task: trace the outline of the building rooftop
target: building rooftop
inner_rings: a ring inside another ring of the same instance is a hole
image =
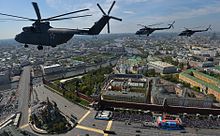
[[[151,64],[159,66],[164,68],[167,67],[173,67],[175,66],[168,63],[160,61],[154,61],[152,62],[148,62]]]
[[[52,64],[54,65],[47,66],[43,66],[44,70],[45,69],[56,67],[60,67],[62,65],[58,64]]]
[[[125,97],[135,97],[140,98],[141,97],[145,98],[145,94],[143,93],[132,92],[122,91],[107,91],[103,94],[106,95],[108,95],[122,97],[120,96]]]
[[[220,82],[219,80],[215,78],[202,73],[192,69],[189,69],[183,72],[179,74],[182,75],[186,77],[199,83],[206,86],[207,87],[212,89],[220,93],[220,88],[219,87],[212,84],[206,82],[195,77],[189,74],[192,72],[195,72],[202,75],[206,76],[206,77],[211,79],[212,80]]]

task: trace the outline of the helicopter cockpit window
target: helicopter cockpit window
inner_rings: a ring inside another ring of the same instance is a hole
[[[35,32],[35,28],[33,27],[24,27],[23,30],[25,32]]]

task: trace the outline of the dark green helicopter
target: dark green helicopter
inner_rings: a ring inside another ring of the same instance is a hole
[[[209,25],[209,27],[203,30],[194,30],[186,28],[185,29],[185,30],[181,32],[178,36],[184,36],[191,37],[194,33],[198,32],[202,32],[210,30],[212,30],[211,27],[211,25]]]
[[[26,48],[28,47],[28,44],[37,45],[38,45],[38,50],[42,50],[44,45],[45,46],[50,46],[55,47],[58,45],[65,43],[72,38],[75,34],[78,35],[98,35],[102,30],[105,26],[107,23],[108,29],[109,34],[110,32],[109,21],[110,19],[114,19],[120,21],[122,21],[122,19],[114,17],[109,15],[115,3],[115,0],[106,14],[99,4],[96,4],[104,15],[90,28],[86,29],[76,29],[58,28],[54,28],[51,26],[49,21],[57,21],[69,19],[83,17],[90,16],[92,15],[86,15],[70,17],[62,17],[64,16],[72,14],[89,10],[90,9],[84,9],[71,12],[51,17],[44,19],[41,18],[41,16],[37,3],[33,2],[32,3],[33,6],[37,16],[37,19],[31,19],[29,18],[12,15],[1,13],[0,14],[0,15],[18,18],[14,20],[16,21],[33,21],[35,22],[31,25],[33,26],[24,27],[22,28],[23,32],[15,36],[15,40],[20,43],[23,43]]]
[[[144,27],[140,29],[134,34],[139,35],[147,35],[148,36],[152,33],[157,30],[163,30],[167,29],[174,28],[173,26],[175,22],[174,20],[171,24],[168,24],[168,27],[166,27],[158,28],[160,27],[156,28],[152,28],[152,26],[159,25],[163,23],[154,24],[146,26],[144,25],[139,24],[137,25]]]

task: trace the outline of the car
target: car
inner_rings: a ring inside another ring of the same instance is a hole
[[[104,133],[110,134],[114,134],[115,135],[116,134],[115,131],[106,130],[102,130],[104,131]]]
[[[77,119],[77,117],[75,115],[71,114],[71,117],[75,119],[76,121]]]
[[[136,130],[137,133],[141,133],[141,131],[140,130]]]

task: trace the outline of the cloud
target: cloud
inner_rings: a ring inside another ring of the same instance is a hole
[[[204,16],[205,19],[208,15],[216,13],[220,13],[220,4],[217,0],[216,2],[205,3],[201,0],[202,1],[193,0],[192,2],[186,1],[181,1],[171,0],[168,2],[164,0],[116,0],[116,3],[111,13],[111,15],[123,18],[123,22],[117,22],[113,20],[110,21],[112,30],[112,32],[134,32],[137,28],[136,24],[140,23],[147,24],[158,22],[170,22],[174,20],[178,21],[177,25],[181,26],[182,21],[193,23],[196,21],[192,22],[194,18]],[[83,12],[79,14],[91,14],[94,16],[78,19],[76,19],[64,22],[60,22],[58,26],[62,26],[72,28],[77,28],[91,27],[97,20],[101,18],[103,14],[101,12],[95,3],[100,3],[104,11],[107,12],[113,0],[79,0],[81,1],[73,0],[46,0],[47,4],[51,7],[56,10],[60,13],[67,12],[84,8],[88,8],[91,9],[87,12]],[[212,20],[210,20],[210,23],[213,24]],[[107,31],[103,30],[104,34]],[[129,16],[134,15],[132,18]]]
[[[145,16],[144,19],[149,19],[159,21],[167,21],[171,19],[173,20],[188,19],[196,17],[203,16],[211,14],[220,13],[220,4],[216,5],[211,5],[195,9],[184,8],[186,9],[183,11],[176,12],[168,15],[162,16],[158,15],[160,16]]]
[[[135,12],[133,11],[125,10],[127,11],[123,11],[123,13],[128,14],[135,14]]]
[[[57,5],[58,5],[63,1],[61,0],[46,0],[46,2],[49,6],[54,7]]]
[[[142,3],[151,2],[156,3],[166,1],[164,0],[117,0],[117,1],[129,3]]]

